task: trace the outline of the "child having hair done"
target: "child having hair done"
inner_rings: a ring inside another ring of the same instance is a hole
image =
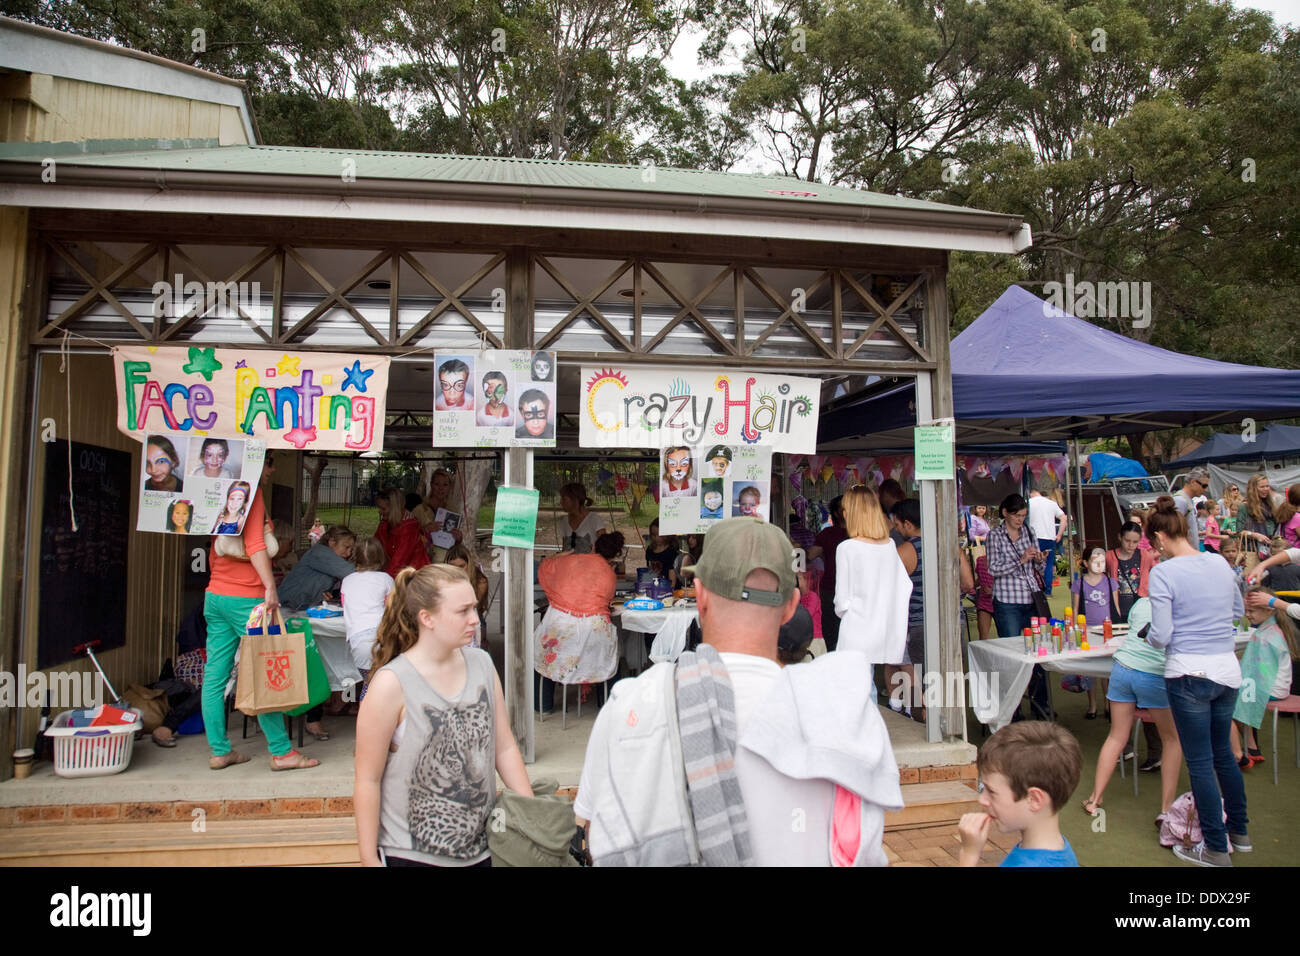
[[[1256,629],[1241,658],[1242,688],[1254,686],[1254,694],[1239,693],[1233,715],[1231,746],[1240,767],[1245,771],[1264,761],[1255,733],[1262,721],[1269,701],[1281,700],[1289,696],[1293,673],[1292,658],[1300,658],[1300,642],[1295,621],[1288,614],[1274,610],[1275,597],[1268,591],[1256,585],[1249,588],[1247,594],[1260,593],[1267,595],[1270,601],[1268,605],[1246,603],[1245,616]],[[1238,728],[1244,728],[1245,752],[1242,746],[1242,731]]]
[[[354,548],[356,571],[344,577],[340,587],[347,641],[354,661],[364,680],[368,675],[377,638],[377,632],[385,610],[386,599],[394,587],[393,578],[383,570],[389,559],[380,541],[374,537],[364,537],[357,542]],[[359,700],[364,700],[366,689],[364,685]]]
[[[400,571],[378,630],[369,689],[357,720],[354,808],[362,864],[369,866],[491,866],[486,828],[496,799],[496,772],[513,792],[533,796],[528,776],[508,721],[502,688],[489,654],[468,646],[478,623],[477,598],[466,572],[447,564]]]
[[[1103,548],[1093,548],[1080,563],[1080,575],[1072,582],[1071,590],[1075,597],[1075,607],[1078,613],[1084,615],[1089,626],[1101,624],[1105,620],[1117,621],[1121,618],[1118,597],[1119,586],[1116,580],[1106,574],[1106,554]],[[1083,678],[1081,683],[1088,696],[1088,708],[1085,719],[1096,719],[1096,693],[1093,678]]]

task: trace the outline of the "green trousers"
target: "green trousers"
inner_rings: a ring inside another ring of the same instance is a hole
[[[206,662],[202,692],[202,709],[205,731],[212,754],[219,757],[232,750],[226,727],[225,692],[232,670],[234,660],[250,614],[263,599],[228,596],[206,592],[204,610],[207,624]],[[274,756],[283,756],[293,750],[283,713],[258,714],[257,719],[266,737],[270,753]]]

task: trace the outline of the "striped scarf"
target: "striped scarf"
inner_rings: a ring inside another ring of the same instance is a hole
[[[678,659],[676,670],[676,705],[689,800],[702,861],[705,866],[751,866],[752,858],[746,814],[734,767],[737,732],[733,689],[718,652],[708,644],[703,644],[694,652],[685,652]]]

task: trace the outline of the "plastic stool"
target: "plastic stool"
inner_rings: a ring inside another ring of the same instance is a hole
[[[1300,768],[1300,697],[1294,694],[1278,701],[1270,700],[1266,706],[1268,710],[1273,711],[1273,780],[1275,787],[1278,783],[1278,713],[1287,713],[1293,715],[1293,727],[1295,731],[1295,754],[1296,766]]]

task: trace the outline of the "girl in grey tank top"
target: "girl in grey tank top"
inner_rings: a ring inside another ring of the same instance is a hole
[[[490,865],[486,828],[495,802],[497,771],[510,789],[532,796],[521,756],[504,720],[500,684],[488,653],[468,646],[478,622],[476,594],[463,570],[447,565],[430,565],[417,571],[408,568],[399,574],[379,629],[370,686],[358,715],[357,768],[354,802],[362,862],[374,865],[387,860],[418,865],[447,866]],[[508,737],[510,745],[497,755],[497,731]]]

